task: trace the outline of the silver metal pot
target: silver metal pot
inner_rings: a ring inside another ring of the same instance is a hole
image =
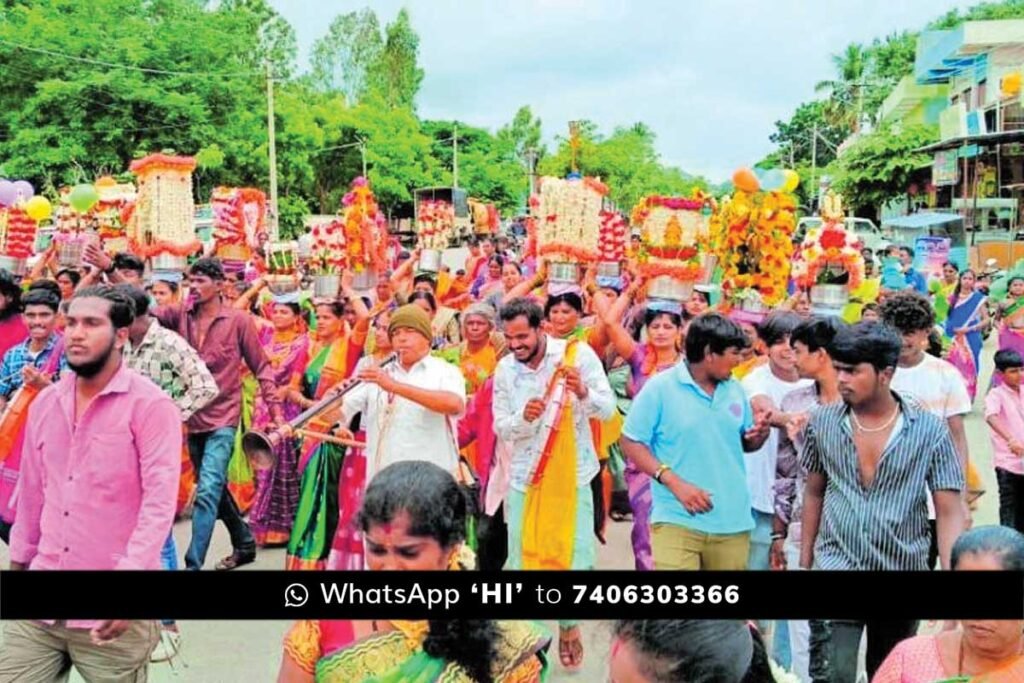
[[[847,285],[829,284],[819,284],[812,287],[810,291],[810,300],[813,305],[832,308],[840,308],[846,305],[850,301],[849,289]]]
[[[155,271],[162,271],[185,272],[188,263],[187,257],[170,254],[160,254],[151,258],[151,268]]]
[[[353,289],[361,291],[371,289],[377,285],[377,275],[375,271],[368,269],[364,269],[354,273],[353,280]]]
[[[703,285],[710,284],[713,278],[718,262],[718,257],[714,254],[706,253],[702,255],[702,262],[703,276],[698,283]]]
[[[290,294],[298,291],[300,284],[298,278],[288,275],[266,275],[267,287],[273,295],[281,295]]]
[[[6,270],[11,273],[17,275],[24,275],[26,271],[26,259],[13,257],[6,255],[0,255],[0,269]]]
[[[323,274],[313,276],[313,282],[314,296],[318,298],[326,298],[333,299],[337,298],[340,287],[341,279],[339,275],[333,274]]]
[[[621,275],[621,264],[618,262],[598,262],[596,272],[597,277],[609,277],[616,278]]]
[[[681,302],[687,301],[691,298],[695,283],[678,280],[666,275],[662,275],[654,278],[649,282],[647,292],[648,297],[654,299],[662,299]]]
[[[580,276],[580,264],[571,262],[558,262],[554,263],[550,263],[548,267],[548,282],[571,283],[575,283],[579,282]]]
[[[439,272],[442,264],[442,252],[438,250],[423,250],[420,256],[419,265],[419,271],[432,272]]]

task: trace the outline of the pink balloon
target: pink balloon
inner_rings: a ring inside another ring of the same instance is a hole
[[[27,181],[24,180],[14,181],[13,185],[17,194],[16,203],[24,202],[34,196],[34,187]]]
[[[14,183],[5,179],[0,181],[0,206],[13,206],[17,198],[17,189]]]

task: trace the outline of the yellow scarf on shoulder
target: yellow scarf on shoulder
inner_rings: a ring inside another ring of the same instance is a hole
[[[526,570],[544,569],[551,570],[567,570],[571,568],[574,546],[577,499],[577,454],[573,402],[564,390],[564,378],[558,369],[553,376],[544,400],[550,400],[561,383],[563,392],[552,429],[548,432],[545,444],[527,487],[522,526],[522,568]],[[573,340],[567,346],[561,368],[571,367],[575,361],[578,342]]]

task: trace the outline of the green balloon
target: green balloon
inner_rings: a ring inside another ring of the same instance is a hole
[[[74,187],[71,191],[68,198],[70,204],[78,213],[84,213],[90,210],[96,203],[99,199],[98,193],[94,186],[90,184],[81,184]]]

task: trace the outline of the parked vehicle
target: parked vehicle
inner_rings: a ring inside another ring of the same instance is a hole
[[[881,229],[869,219],[854,217],[847,217],[844,221],[844,226],[846,230],[856,235],[866,247],[874,251],[885,248],[890,242],[883,237]],[[798,243],[802,242],[808,231],[822,225],[822,219],[818,216],[807,216],[799,220],[794,235],[794,241]]]

